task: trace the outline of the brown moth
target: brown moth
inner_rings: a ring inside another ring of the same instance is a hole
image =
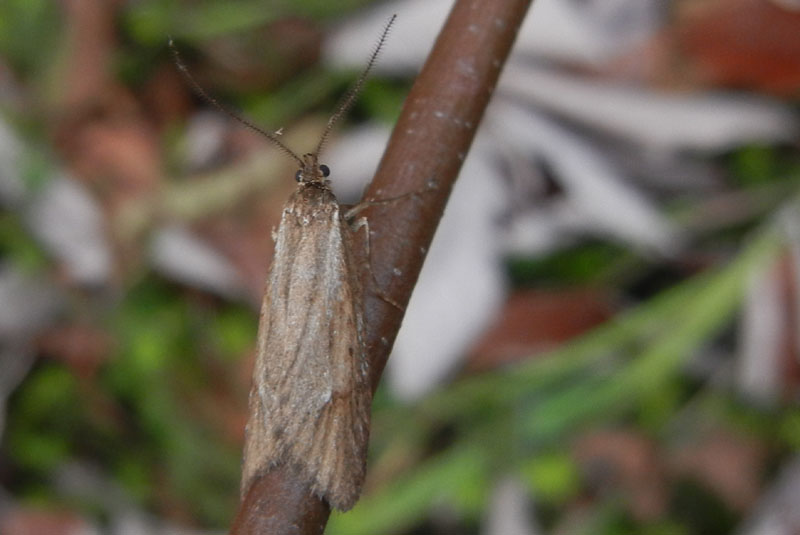
[[[275,464],[288,464],[310,483],[312,491],[324,498],[337,510],[349,510],[357,501],[365,475],[371,396],[363,338],[363,315],[360,283],[350,251],[351,232],[325,179],[326,167],[318,165],[315,154],[306,154],[304,167],[298,172],[299,187],[286,202],[277,235],[274,257],[262,306],[252,390],[250,396],[250,417],[246,431],[242,485],[243,494],[257,474]]]
[[[317,161],[332,126],[354,103],[394,21],[393,15],[388,22],[364,70],[330,118],[314,152],[300,157],[281,142],[275,134],[263,130],[234,114],[211,97],[195,82],[173,48],[177,65],[198,94],[245,125],[263,134],[300,165],[295,177],[299,185],[285,205],[275,239],[275,249],[262,304],[257,341],[257,351],[249,402],[249,420],[246,428],[241,492],[243,497],[256,477],[279,465],[288,466],[317,495],[339,510],[348,511],[358,500],[365,476],[370,423],[371,391],[364,345],[364,326],[361,284],[351,245],[354,234],[329,186],[329,168]]]

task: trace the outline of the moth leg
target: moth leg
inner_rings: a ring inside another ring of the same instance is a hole
[[[356,233],[363,227],[365,230],[365,252],[368,263],[368,269],[376,289],[375,294],[380,298],[403,313],[405,312],[405,308],[380,290],[380,287],[372,269],[371,263],[370,246],[370,239],[369,226],[367,218],[361,217],[352,224],[351,228],[352,232]],[[356,208],[361,205],[357,205]]]
[[[398,196],[378,200],[370,199],[365,200],[348,209],[343,216],[346,221],[352,221],[358,213],[371,206],[392,203],[407,198],[407,197],[419,195],[420,192],[416,191],[412,191]],[[354,227],[354,231],[358,230],[360,226]]]

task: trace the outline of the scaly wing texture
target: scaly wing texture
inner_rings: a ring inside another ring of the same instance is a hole
[[[362,338],[362,312],[361,295],[355,270],[349,260],[349,231],[342,222],[336,198],[327,189],[306,186],[299,189],[287,202],[278,232],[273,262],[262,309],[253,386],[250,396],[251,415],[246,434],[242,487],[243,493],[258,472],[276,464],[290,464],[311,485],[312,490],[340,510],[349,510],[358,498],[365,474],[365,462],[369,431],[369,414],[371,398]]]

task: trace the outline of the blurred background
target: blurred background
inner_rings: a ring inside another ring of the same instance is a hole
[[[800,2],[793,0],[535,0],[479,131],[428,257],[375,402],[368,479],[363,499],[352,512],[331,517],[329,534],[790,534],[800,532],[800,381],[799,350],[800,211]],[[193,74],[209,92],[301,152],[313,147],[338,98],[364,64],[387,18],[399,14],[383,55],[347,123],[338,129],[325,156],[339,200],[354,203],[374,170],[403,101],[452,3],[448,0],[322,2],[317,0],[2,0],[0,14],[0,534],[224,534],[237,508],[241,449],[260,298],[281,206],[294,187],[294,163],[257,136],[193,96],[172,62],[166,43],[171,35]]]

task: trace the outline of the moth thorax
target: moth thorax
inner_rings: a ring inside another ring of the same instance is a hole
[[[321,164],[323,165],[318,164],[317,158],[316,154],[309,153],[302,156],[303,165],[296,173],[295,178],[298,183],[324,183],[326,179],[330,174],[330,170],[327,165]]]

